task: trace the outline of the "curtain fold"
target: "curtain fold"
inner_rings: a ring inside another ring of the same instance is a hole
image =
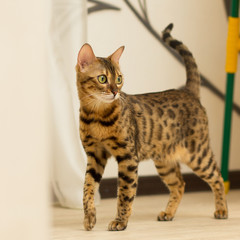
[[[82,208],[83,188],[86,165],[86,157],[79,138],[79,103],[77,93],[75,67],[77,60],[77,55],[80,48],[86,41],[87,10],[86,5],[86,0],[52,0],[51,13],[51,24],[49,38],[49,70],[50,74],[49,87],[49,92],[51,101],[52,125],[51,130],[52,146],[52,157],[53,161],[51,175],[53,191],[59,203],[64,207],[77,208]]]

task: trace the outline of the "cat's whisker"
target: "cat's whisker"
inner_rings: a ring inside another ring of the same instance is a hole
[[[94,99],[90,102],[88,103],[92,106],[91,107],[90,113],[98,112],[100,107],[102,103],[101,98],[98,97],[97,94],[92,94],[94,95],[96,99]]]
[[[93,99],[88,100],[87,104],[84,104],[85,107],[87,107],[91,106],[91,109],[89,113],[91,114],[95,112],[94,111],[95,106],[98,102],[98,100],[93,98]],[[91,94],[93,96],[96,94]]]
[[[92,94],[90,94],[81,98],[80,97],[80,101],[82,101],[87,98],[91,98],[89,97],[96,95],[94,93]]]
[[[122,105],[123,107],[125,105],[126,101],[126,99],[120,94],[119,98],[120,102]]]
[[[87,104],[84,105],[86,106],[90,105],[97,100],[94,99],[91,99],[89,100],[88,100]]]

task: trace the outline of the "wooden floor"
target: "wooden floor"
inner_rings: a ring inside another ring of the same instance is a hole
[[[185,193],[177,213],[174,220],[170,222],[160,222],[156,221],[156,217],[159,211],[164,209],[169,195],[164,195],[140,197],[136,197],[134,204],[134,210],[129,222],[128,227],[125,231],[119,232],[111,232],[107,231],[107,226],[114,216],[116,209],[116,199],[108,199],[102,200],[100,204],[97,208],[97,223],[95,227],[92,231],[88,232],[83,229],[83,210],[78,210],[66,209],[58,207],[53,207],[53,214],[52,239],[65,240],[85,240],[89,239],[96,240],[108,240],[112,239],[137,240],[167,239],[202,240],[231,240],[236,239],[240,240],[240,190],[229,192],[227,196],[229,212],[229,219],[225,220],[217,220],[213,218],[214,206],[214,200],[211,192]]]

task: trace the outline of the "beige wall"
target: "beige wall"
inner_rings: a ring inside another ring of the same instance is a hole
[[[124,91],[128,93],[138,93],[155,91],[178,87],[184,84],[185,80],[185,70],[183,66],[178,63],[146,29],[133,14],[123,1],[106,1],[121,8],[121,11],[104,11],[91,14],[88,18],[88,39],[98,56],[107,56],[120,46],[122,45],[126,46],[121,62],[122,70],[125,76],[125,82]],[[171,21],[175,24],[173,35],[184,42],[193,53],[197,61],[200,71],[216,86],[223,92],[225,92],[225,83],[226,79],[225,68],[225,50],[227,31],[227,21],[223,1],[215,0],[183,0],[179,1],[175,0],[161,0],[157,1],[153,0],[148,0],[147,3],[150,22],[156,31],[160,33]],[[209,118],[211,142],[217,160],[220,165],[221,158],[224,105],[223,101],[213,95],[207,88],[201,88],[201,98],[202,104],[206,107]],[[233,129],[230,159],[230,170],[240,169],[239,153],[240,131],[240,116],[234,113],[233,116]],[[152,163],[143,163],[140,167],[140,175],[151,175],[156,173]],[[106,169],[104,177],[113,177],[117,175],[117,165],[114,161],[110,161]],[[240,76],[238,73],[236,77],[235,94],[235,100],[240,106],[240,97],[239,93],[240,85]],[[137,1],[131,1],[139,12],[140,10]],[[182,171],[189,171],[186,167]]]
[[[46,86],[47,76],[45,63],[46,59],[45,50],[46,30],[48,18],[48,13],[46,7],[46,1],[28,0],[16,1],[1,1],[0,6],[0,37],[1,41],[0,48],[0,144],[0,160],[1,164],[0,171],[0,187],[1,191],[0,206],[1,217],[0,218],[0,239],[5,240],[14,240],[18,239],[25,240],[45,240],[49,239],[48,232],[49,218],[48,207],[48,147],[47,116],[46,105],[47,107]]]

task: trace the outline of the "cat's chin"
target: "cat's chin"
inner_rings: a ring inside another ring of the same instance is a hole
[[[113,98],[111,99],[102,99],[100,100],[104,103],[109,103],[109,104],[114,102],[116,99],[117,98]]]

